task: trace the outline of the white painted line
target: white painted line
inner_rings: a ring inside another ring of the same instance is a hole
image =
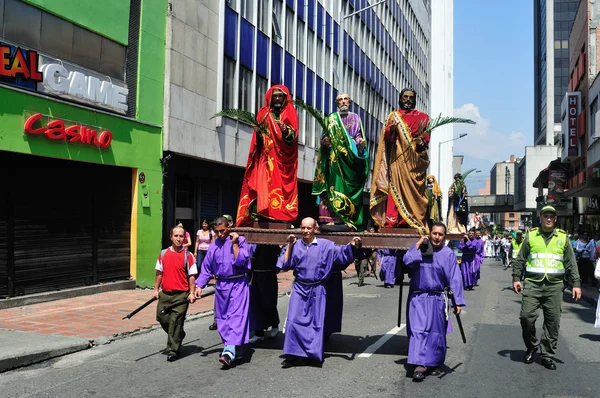
[[[392,337],[402,330],[406,325],[402,323],[400,327],[396,327],[389,331],[373,344],[367,348],[364,352],[358,355],[359,358],[369,358],[380,348]]]

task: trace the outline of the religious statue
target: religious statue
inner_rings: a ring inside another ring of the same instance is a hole
[[[357,114],[349,111],[352,100],[348,94],[339,94],[336,99],[337,111],[326,117],[314,178],[312,194],[316,196],[319,207],[319,221],[321,231],[347,231],[351,229],[362,230],[364,222],[363,213],[363,190],[369,169],[367,143],[361,120]]]
[[[466,186],[462,174],[458,173],[454,175],[454,181],[449,189],[448,198],[449,199],[447,221],[448,233],[456,233],[465,234],[467,230],[469,208],[468,205],[468,195]]]
[[[427,214],[426,217],[428,221],[430,227],[434,223],[442,222],[442,194],[437,181],[434,175],[427,175],[427,181],[426,190],[428,202]]]
[[[246,169],[243,180],[236,222],[238,227],[249,226],[255,218],[287,222],[295,221],[298,216],[298,188],[297,181],[298,159],[298,118],[288,88],[282,85],[274,85],[266,93],[263,105],[257,113]]]
[[[416,98],[416,92],[410,89],[403,89],[400,94],[400,108],[389,115],[380,135],[379,144],[375,160],[371,192],[370,207],[371,216],[380,227],[402,227],[415,228],[419,234],[423,234],[427,232],[426,216],[428,201],[426,193],[426,174],[429,163],[427,151],[430,138],[430,128],[428,131],[429,116],[425,113],[415,110]]]

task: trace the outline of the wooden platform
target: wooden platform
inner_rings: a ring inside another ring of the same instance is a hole
[[[349,243],[352,238],[356,236],[361,238],[363,243],[363,247],[377,249],[392,249],[407,250],[422,237],[413,229],[399,229],[382,229],[381,233],[355,232],[317,233],[317,237],[330,240],[337,244],[341,245]],[[233,228],[231,232],[236,232],[240,235],[244,236],[249,243],[272,245],[285,245],[288,234],[294,234],[301,240],[301,234],[299,228],[291,229],[275,229],[253,228]],[[462,239],[464,235],[447,235],[446,239],[452,240],[457,239]]]

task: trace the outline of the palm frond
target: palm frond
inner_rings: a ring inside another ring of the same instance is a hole
[[[224,116],[229,118],[236,119],[244,123],[250,124],[252,126],[259,126],[256,120],[256,116],[251,112],[242,109],[238,109],[228,108],[221,111],[213,115],[211,119]]]
[[[301,99],[297,98],[294,102],[295,105],[300,108],[305,110],[307,112],[316,120],[323,130],[327,130],[327,126],[326,119],[325,115],[319,110],[312,106],[313,105],[308,104]]]
[[[453,117],[444,117],[440,115],[434,119],[430,119],[429,123],[427,125],[422,132],[430,132],[436,128],[448,124],[455,123],[476,124],[476,122],[470,119]]]
[[[467,178],[469,174],[476,170],[477,169],[473,168],[462,174],[462,181],[464,182],[466,178]]]

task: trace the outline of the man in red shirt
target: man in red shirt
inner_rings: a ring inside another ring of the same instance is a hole
[[[185,336],[184,327],[185,318],[189,304],[195,302],[195,282],[198,272],[193,255],[183,246],[186,231],[181,227],[175,227],[171,229],[170,235],[172,246],[160,252],[156,265],[156,277],[153,297],[158,298],[157,313],[157,320],[168,335],[167,346],[167,361],[171,362],[177,360],[181,343]],[[161,314],[162,308],[177,302],[184,302],[171,309],[169,313]]]

